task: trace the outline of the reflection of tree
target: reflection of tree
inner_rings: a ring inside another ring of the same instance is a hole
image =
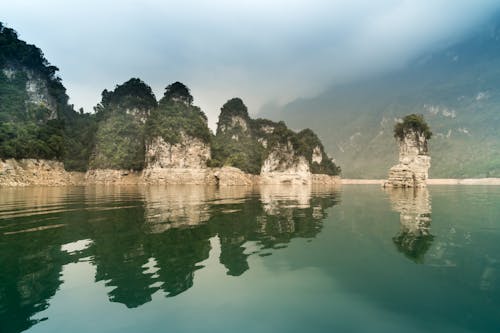
[[[74,190],[53,191],[40,200],[40,193],[34,194],[31,203],[27,192],[2,198],[5,208],[20,200],[27,201],[17,206],[23,208],[19,216],[9,216],[9,225],[3,227],[0,237],[0,326],[2,332],[16,332],[27,329],[37,322],[35,315],[46,308],[62,282],[61,273],[65,264],[87,257],[96,267],[95,281],[104,281],[108,289],[109,301],[121,303],[130,308],[137,307],[149,302],[156,291],[163,290],[167,296],[175,296],[193,287],[195,271],[204,267],[200,263],[208,258],[211,250],[211,238],[217,236],[220,241],[220,263],[226,267],[228,275],[239,276],[249,269],[248,257],[254,254],[267,255],[274,249],[282,248],[294,238],[300,237],[313,238],[320,232],[326,209],[336,204],[336,193],[312,194],[310,188],[292,188],[286,187],[254,189],[243,187],[208,189],[201,187],[180,189],[123,187],[99,187]],[[4,231],[14,231],[24,225],[28,228],[41,226],[40,221],[44,221],[42,225],[65,223],[64,227],[35,232],[4,235]],[[64,244],[74,244],[85,239],[85,249],[71,254],[61,249]],[[249,241],[256,247],[247,253]],[[37,212],[36,219],[29,214]]]
[[[259,190],[260,198],[251,198],[240,204],[225,206],[221,214],[214,214],[209,222],[214,233],[218,235],[221,243],[221,250],[220,261],[228,270],[227,274],[237,276],[249,269],[247,258],[250,254],[246,253],[244,244],[249,241],[256,242],[261,248],[253,251],[264,255],[263,250],[283,248],[294,238],[300,237],[307,238],[315,237],[322,229],[322,221],[326,216],[325,209],[332,206],[336,203],[336,194],[330,190],[326,194],[313,196],[310,187],[304,186],[262,186]],[[228,210],[234,213],[224,213]]]
[[[58,211],[64,206],[63,198],[71,194],[67,188],[52,188],[40,187],[38,188],[3,188],[0,197],[1,208],[0,217],[0,332],[18,332],[29,329],[33,325],[44,319],[34,319],[36,314],[46,309],[49,305],[49,299],[53,297],[62,282],[60,277],[63,265],[69,262],[68,257],[60,251],[62,243],[67,242],[64,228],[56,228],[50,229],[50,225],[56,225],[62,223],[53,212]],[[36,227],[49,228],[42,231],[36,232]]]
[[[100,212],[102,219],[92,223],[92,234],[93,242],[92,251],[94,255],[93,261],[96,265],[96,281],[106,281],[106,285],[114,288],[108,293],[110,301],[122,303],[131,308],[136,307],[151,301],[151,295],[157,290],[149,285],[152,283],[150,273],[146,273],[145,265],[148,261],[149,256],[144,249],[144,236],[142,229],[144,211],[141,204],[134,207]]]
[[[393,239],[393,241],[399,251],[403,253],[410,259],[418,263],[422,263],[425,255],[431,246],[434,238],[430,233],[431,215],[431,207],[429,193],[426,188],[421,188],[417,189],[388,189],[394,210],[400,213],[400,219],[401,227],[400,231]]]
[[[0,242],[0,326],[1,332],[19,332],[25,330],[40,321],[30,318],[39,312],[45,310],[48,306],[48,301],[55,293],[61,284],[60,275],[62,268],[62,264],[59,252],[59,246],[53,244],[57,237],[47,234],[40,242],[32,242],[29,233],[21,235],[14,235],[7,237]]]
[[[168,296],[175,296],[183,292],[192,287],[194,278],[194,272],[204,266],[196,265],[202,261],[206,260],[209,256],[210,248],[210,234],[206,224],[195,228],[175,229],[171,229],[164,233],[160,234],[152,234],[147,237],[147,246],[152,256],[156,259],[158,271],[157,272],[158,277],[157,279],[161,284],[161,289],[165,291]]]

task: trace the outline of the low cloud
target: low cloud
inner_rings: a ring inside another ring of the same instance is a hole
[[[162,1],[158,0],[107,2],[92,0],[48,0],[44,1],[26,0],[0,4],[0,19],[19,32],[21,38],[40,47],[45,53],[49,61],[61,69],[60,75],[75,106],[82,106],[89,112],[99,100],[101,91],[123,82],[132,77],[140,77],[153,87],[158,98],[166,85],[177,80],[184,82],[191,88],[196,103],[208,114],[212,128],[222,104],[233,96],[241,96],[255,113],[263,103],[284,103],[293,99],[317,94],[330,85],[373,73],[386,71],[403,66],[410,60],[425,51],[457,39],[482,23],[500,8],[500,3],[494,0],[459,1],[451,0],[382,0],[378,1],[362,0],[311,1],[288,0],[266,1],[262,0]]]

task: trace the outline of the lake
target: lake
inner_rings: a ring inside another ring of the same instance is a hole
[[[337,188],[290,186],[208,188],[192,186],[146,187],[116,187],[0,188],[0,332],[286,332],[500,332],[500,186],[435,186],[420,190],[385,190],[375,185],[351,185]]]

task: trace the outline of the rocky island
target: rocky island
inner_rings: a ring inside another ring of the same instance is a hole
[[[18,39],[16,32],[0,24],[0,185],[16,186],[29,185],[77,185],[101,183],[132,184],[201,184],[224,185],[338,183],[340,169],[326,153],[321,141],[309,128],[295,133],[282,122],[251,118],[243,101],[239,98],[232,98],[222,106],[215,135],[210,131],[205,113],[194,104],[189,88],[179,82],[169,84],[159,102],[149,86],[138,78],[132,78],[110,91],[104,89],[100,103],[94,108],[95,113],[85,113],[82,109],[75,111],[57,74],[57,67],[50,65],[39,48]]]
[[[422,115],[411,114],[407,116],[400,122],[395,125],[394,132],[394,136],[397,140],[399,145],[399,163],[390,169],[388,180],[384,183],[384,187],[397,187],[404,188],[408,187],[415,188],[427,186],[428,173],[431,158],[428,154],[428,140],[431,138],[432,134]]]

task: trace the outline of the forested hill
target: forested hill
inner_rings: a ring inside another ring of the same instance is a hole
[[[389,167],[397,160],[397,146],[394,140],[392,130],[396,121],[405,115],[415,113],[424,115],[428,122],[434,135],[430,142],[430,153],[432,160],[430,176],[435,178],[442,177],[500,177],[500,20],[498,16],[489,24],[455,44],[433,53],[423,55],[405,68],[389,74],[374,77],[331,88],[315,98],[297,100],[280,109],[262,111],[261,115],[275,119],[284,119],[292,127],[310,127],[322,138],[327,151],[343,168],[343,176],[348,177],[373,178],[386,178]]]
[[[293,166],[304,160],[305,168],[316,174],[337,175],[341,170],[328,157],[319,138],[309,129],[296,133],[289,130],[283,122],[276,123],[263,119],[251,119],[241,98],[233,98],[223,106],[217,135],[211,134],[205,113],[194,104],[188,87],[178,81],[169,85],[158,102],[150,86],[138,78],[132,78],[111,90],[103,89],[101,100],[94,109],[94,113],[75,112],[72,105],[68,105],[68,96],[55,67],[49,63],[40,49],[19,39],[16,32],[0,23],[0,158],[32,159],[46,159],[62,161],[66,170],[85,171],[89,169],[133,170],[138,171],[147,168],[148,162],[153,165],[195,165],[200,168],[234,166],[248,173],[259,174],[268,156],[279,157],[277,164],[282,169],[286,162]],[[190,145],[199,150],[189,157]],[[190,163],[178,162],[171,159],[184,160],[191,157]],[[173,154],[173,149],[182,152]]]
[[[50,64],[40,49],[19,39],[17,33],[13,29],[6,27],[0,21],[0,158],[32,158],[55,159],[65,162],[68,169],[81,170],[85,169],[90,151],[90,136],[92,132],[92,121],[91,116],[75,112],[72,106],[68,104],[68,96],[60,78],[56,75],[58,68]]]

